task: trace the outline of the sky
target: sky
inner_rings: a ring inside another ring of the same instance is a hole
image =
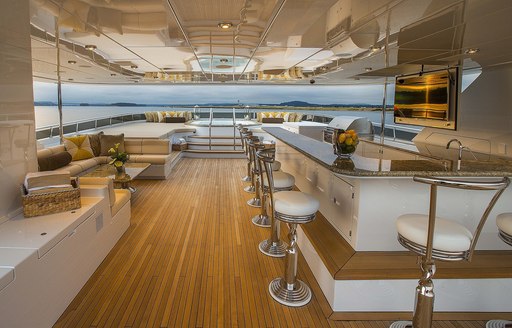
[[[289,101],[303,101],[315,104],[362,104],[381,105],[383,96],[383,85],[326,86],[320,85],[295,85],[291,86],[275,85],[256,86],[232,85],[100,85],[62,84],[62,91],[63,103],[110,103],[125,102],[141,104],[164,104],[168,105],[179,104],[231,103],[253,104],[277,104]],[[57,102],[57,88],[55,83],[34,82],[34,95],[35,101],[46,101]],[[388,86],[388,104],[393,104],[393,88]]]

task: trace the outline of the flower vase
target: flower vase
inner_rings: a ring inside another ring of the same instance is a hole
[[[116,170],[116,174],[115,175],[116,179],[119,179],[124,177],[126,173],[125,172],[125,166],[123,165],[119,166],[115,166]]]

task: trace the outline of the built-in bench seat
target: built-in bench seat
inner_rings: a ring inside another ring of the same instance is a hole
[[[126,190],[113,190],[110,179],[104,178],[104,182],[82,177],[90,181],[82,181],[81,194],[81,208],[74,210],[48,215],[26,218],[20,215],[0,224],[0,326],[13,328],[38,327],[51,327],[70,303],[130,225],[130,192]]]

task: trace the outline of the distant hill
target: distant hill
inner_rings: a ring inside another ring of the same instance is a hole
[[[57,104],[53,102],[49,101],[35,101],[34,104],[36,106],[57,106]]]

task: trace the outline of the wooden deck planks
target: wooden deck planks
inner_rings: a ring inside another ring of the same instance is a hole
[[[344,327],[371,328],[388,327],[391,321],[331,321],[324,315],[330,308],[302,256],[299,261],[299,277],[310,285],[314,294],[311,303],[301,308],[289,308],[276,303],[268,293],[268,282],[283,272],[284,260],[264,256],[258,250],[258,243],[269,236],[269,230],[254,226],[250,219],[260,211],[245,204],[252,195],[242,191],[244,184],[240,179],[245,173],[245,159],[181,159],[168,180],[136,180],[135,184],[138,190],[132,199],[132,223],[130,227],[60,318],[54,327]],[[481,321],[436,321],[434,327],[483,327],[485,323]]]

